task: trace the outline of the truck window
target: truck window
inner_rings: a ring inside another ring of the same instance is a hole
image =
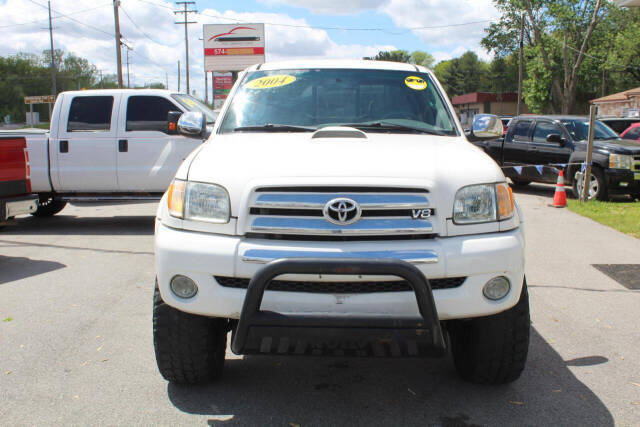
[[[110,127],[113,103],[113,96],[78,96],[73,99],[70,107],[67,132],[78,132],[87,131],[92,132],[105,131],[109,131]]]
[[[131,96],[128,98],[126,118],[126,131],[154,131],[167,132],[167,116],[169,111],[181,111],[181,109],[165,98],[156,96]]]
[[[546,139],[548,135],[553,134],[558,134],[563,135],[559,128],[551,122],[541,121],[542,122],[537,122],[533,137],[533,142],[540,143],[547,143]]]
[[[529,133],[531,125],[531,121],[523,121],[521,120],[516,122],[515,126],[512,126],[509,130],[506,141],[510,142],[515,139],[521,141],[529,141]]]

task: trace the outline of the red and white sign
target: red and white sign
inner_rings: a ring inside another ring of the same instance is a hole
[[[265,62],[265,47],[264,24],[210,24],[204,26],[204,45],[205,71],[241,71],[251,65]]]
[[[227,97],[231,89],[233,84],[232,77],[231,73],[219,73],[215,72],[213,78],[214,102],[214,109],[219,109],[222,105]]]

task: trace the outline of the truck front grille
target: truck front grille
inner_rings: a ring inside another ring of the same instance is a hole
[[[273,280],[268,285],[267,290],[272,291],[297,292],[331,294],[355,294],[389,292],[406,292],[412,290],[409,284],[404,280],[382,281],[365,281],[357,282],[343,281],[339,282],[317,281],[295,281]],[[430,279],[429,284],[433,290],[440,289],[447,289],[456,288],[462,285],[467,277]],[[215,279],[221,286],[231,288],[247,289],[250,279],[219,276],[215,276]]]
[[[434,233],[432,220],[436,213],[427,196],[428,190],[417,188],[370,187],[273,187],[271,188],[259,188],[255,192],[249,207],[249,219],[247,233],[266,235],[357,237],[377,236],[409,236],[416,235],[427,236]],[[328,208],[330,202],[338,199],[345,199],[355,204],[358,214],[353,221],[339,221],[337,214]]]

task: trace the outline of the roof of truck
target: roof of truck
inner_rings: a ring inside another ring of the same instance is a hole
[[[429,70],[425,67],[412,64],[387,61],[361,60],[343,60],[332,59],[330,60],[297,60],[269,62],[259,65],[255,65],[249,68],[248,71],[264,70],[301,69],[361,69],[384,70],[392,70],[412,72],[428,72]]]
[[[90,95],[94,96],[99,95],[111,95],[115,92],[120,93],[134,93],[140,95],[153,95],[164,94],[169,95],[179,93],[177,92],[164,89],[119,89],[93,89],[74,91],[66,91],[62,93],[76,96],[81,95]]]

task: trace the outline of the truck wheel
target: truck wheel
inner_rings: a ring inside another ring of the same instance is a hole
[[[607,201],[609,199],[607,186],[603,171],[597,167],[592,167],[591,174],[589,194],[588,199],[593,200]],[[578,177],[579,171],[576,171],[573,181],[572,189],[575,197],[579,199],[581,194],[584,183],[583,184],[584,179],[579,179]]]
[[[225,358],[228,319],[214,318],[194,315],[180,311],[167,305],[162,299],[156,283],[154,294],[153,323],[153,333],[155,354],[158,368],[163,377],[173,383],[186,384],[204,383],[221,377]]]
[[[54,199],[50,197],[48,198],[42,198],[38,201],[37,208],[35,212],[30,214],[37,217],[49,217],[54,215],[58,213],[63,210],[67,203],[63,201]]]
[[[528,351],[530,332],[530,323],[528,293],[525,279],[519,301],[514,307],[501,313],[490,316],[468,320],[456,321],[449,329],[454,363],[459,374],[465,381],[481,384],[504,384],[516,380],[524,369]]]

